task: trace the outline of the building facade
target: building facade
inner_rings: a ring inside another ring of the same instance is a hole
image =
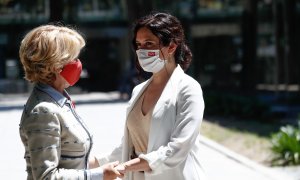
[[[297,71],[295,77],[288,74],[294,67],[287,64],[288,56],[284,44],[278,47],[278,41],[287,42],[287,29],[283,29],[281,35],[279,31],[280,18],[285,18],[287,13],[284,12],[285,1],[275,0],[255,0],[255,9],[250,9],[250,16],[247,10],[251,4],[251,0],[178,0],[172,1],[168,0],[152,2],[153,9],[172,13],[182,21],[186,32],[188,42],[194,54],[193,63],[188,72],[201,83],[204,88],[210,88],[241,89],[243,82],[253,80],[256,89],[278,88],[282,85],[295,85],[293,89],[298,90]],[[130,42],[130,24],[128,16],[128,2],[135,3],[128,0],[63,0],[62,5],[62,19],[61,23],[70,25],[80,30],[85,36],[87,44],[80,57],[83,63],[84,68],[81,79],[75,88],[81,91],[113,91],[118,90],[121,82],[128,69],[132,69],[134,60]],[[0,0],[0,93],[27,93],[31,87],[23,78],[24,74],[18,58],[18,51],[21,39],[31,29],[39,25],[49,23],[51,12],[50,0],[35,0],[35,2],[27,0]],[[245,61],[247,54],[247,41],[251,42],[255,49],[250,52],[250,70],[254,74],[248,73],[242,75],[246,68]],[[299,22],[300,16],[300,0],[295,0],[294,22]],[[293,38],[299,41],[299,25],[294,25],[295,31]],[[255,27],[254,32],[245,33],[248,27]],[[300,58],[297,50],[292,59]],[[278,5],[280,11],[280,3],[282,12],[275,11]],[[299,65],[298,61],[294,60],[294,65]],[[283,55],[278,53],[282,49]],[[299,43],[293,45],[298,47]],[[252,33],[255,38],[251,38]],[[247,77],[245,81],[243,76]]]

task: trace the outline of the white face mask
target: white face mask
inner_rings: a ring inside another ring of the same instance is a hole
[[[160,71],[164,66],[165,63],[164,60],[163,60],[159,58],[159,54],[160,50],[154,50],[140,49],[136,51],[137,56],[141,67],[142,67],[144,71],[149,72],[155,73]]]

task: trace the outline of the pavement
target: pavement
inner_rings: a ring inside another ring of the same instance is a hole
[[[119,100],[118,92],[112,92],[108,93],[94,93],[70,95],[75,102],[78,113],[84,120],[94,135],[94,139],[95,143],[92,152],[94,154],[107,154],[120,143],[124,126],[124,120],[127,102]],[[220,180],[222,179],[229,180],[300,180],[300,167],[274,168],[266,167],[230,150],[219,144],[203,136],[201,138],[201,148],[202,156],[198,158],[202,159],[202,165],[205,170],[209,180]],[[0,94],[0,141],[4,144],[0,151],[2,155],[2,163],[0,163],[0,175],[1,179],[26,179],[25,162],[23,158],[24,152],[24,148],[19,137],[18,126],[23,107],[29,94],[9,95]]]

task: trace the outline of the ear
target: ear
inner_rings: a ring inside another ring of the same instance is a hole
[[[169,46],[168,53],[171,54],[175,53],[177,46],[178,45],[173,42],[171,42]]]
[[[63,67],[59,67],[60,68],[56,68],[54,71],[54,72],[59,74],[59,72],[60,74],[63,69]]]
[[[58,72],[56,73],[61,73],[62,71],[62,69],[60,69],[56,71]]]

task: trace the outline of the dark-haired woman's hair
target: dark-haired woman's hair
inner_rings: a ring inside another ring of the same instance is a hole
[[[178,65],[179,63],[183,69],[183,70],[187,70],[192,60],[192,55],[191,51],[187,45],[185,41],[185,38],[184,31],[180,22],[177,18],[167,13],[152,13],[150,14],[145,16],[141,18],[136,21],[133,27],[133,38],[132,42],[135,49],[137,49],[136,42],[136,35],[139,29],[143,27],[145,27],[149,29],[153,34],[159,38],[160,42],[163,46],[167,46],[172,42],[174,42],[177,46],[177,48],[175,52],[175,61]]]

